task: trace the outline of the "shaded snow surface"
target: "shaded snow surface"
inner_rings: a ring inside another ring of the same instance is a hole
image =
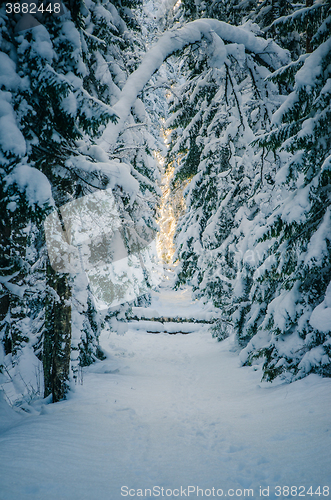
[[[275,486],[304,486],[307,492],[309,487],[330,486],[330,457],[331,431],[330,412],[331,380],[312,375],[290,385],[276,385],[261,383],[261,370],[240,366],[233,339],[218,343],[202,325],[201,330],[188,335],[148,334],[142,330],[130,329],[123,337],[105,331],[100,341],[109,358],[85,370],[83,384],[76,387],[67,401],[41,407],[41,411],[19,417],[8,411],[0,412],[2,419],[12,419],[8,426],[0,426],[0,500],[117,500],[126,497],[121,494],[121,485],[132,489],[130,498],[139,498],[139,489],[158,487],[155,492],[166,498],[197,498],[216,497],[222,487],[224,497],[233,495],[229,488],[241,490],[243,498],[245,487],[254,489],[253,498],[260,498],[260,488],[270,487],[269,498],[277,498]],[[189,303],[189,292],[164,290],[155,295],[150,309],[160,314],[185,317],[185,313],[194,310],[203,317],[200,303]],[[198,495],[187,487],[201,488]],[[305,494],[306,499],[319,497]]]

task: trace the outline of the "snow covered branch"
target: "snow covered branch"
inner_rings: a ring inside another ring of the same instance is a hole
[[[100,146],[107,151],[110,146],[114,145],[135,102],[139,93],[141,92],[152,76],[160,67],[167,57],[193,43],[200,42],[204,39],[212,43],[214,42],[213,34],[228,42],[243,45],[247,51],[258,55],[260,59],[276,70],[282,65],[288,63],[290,59],[289,52],[281,48],[273,41],[263,39],[241,27],[233,26],[226,23],[212,19],[201,19],[189,23],[180,29],[172,29],[166,32],[146,55],[137,70],[131,74],[122,90],[119,100],[113,107],[113,111],[119,118],[118,122],[108,124],[100,140]]]

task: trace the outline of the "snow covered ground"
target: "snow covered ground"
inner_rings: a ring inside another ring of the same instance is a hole
[[[18,415],[0,404],[0,500],[117,500],[123,498],[149,498],[149,489],[156,496],[168,498],[238,496],[285,498],[287,491],[275,487],[293,486],[292,495],[308,498],[328,497],[326,486],[331,486],[331,429],[330,412],[331,380],[312,375],[290,385],[261,384],[261,370],[241,366],[231,338],[221,343],[212,338],[205,324],[200,329],[188,335],[149,334],[140,329],[130,329],[123,337],[105,331],[100,341],[108,356],[107,360],[97,363],[84,372],[83,385],[77,386],[66,401],[51,405],[36,406],[30,415]],[[209,315],[198,302],[191,303],[188,290],[171,291],[166,288],[156,295],[149,310],[164,316],[205,317]]]

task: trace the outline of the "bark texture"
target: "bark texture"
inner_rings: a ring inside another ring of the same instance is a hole
[[[71,311],[70,300],[71,294],[70,285],[68,281],[68,275],[55,273],[51,266],[48,266],[47,274],[48,280],[48,291],[46,307],[46,322],[43,355],[45,398],[52,393],[53,403],[65,399],[68,387],[70,364],[71,340]]]

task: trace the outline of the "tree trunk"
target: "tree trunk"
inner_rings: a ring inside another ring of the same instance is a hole
[[[311,44],[312,37],[313,35],[312,28],[309,23],[309,21],[307,21],[306,36],[306,53],[312,53],[313,50]],[[313,0],[306,0],[306,7],[311,7],[313,4]]]
[[[68,385],[70,365],[71,341],[71,309],[70,302],[71,292],[68,280],[68,275],[56,273],[48,263],[47,270],[47,279],[48,291],[46,305],[46,314],[43,355],[44,381],[45,390],[44,397],[52,393],[53,403],[64,399],[68,389]]]

